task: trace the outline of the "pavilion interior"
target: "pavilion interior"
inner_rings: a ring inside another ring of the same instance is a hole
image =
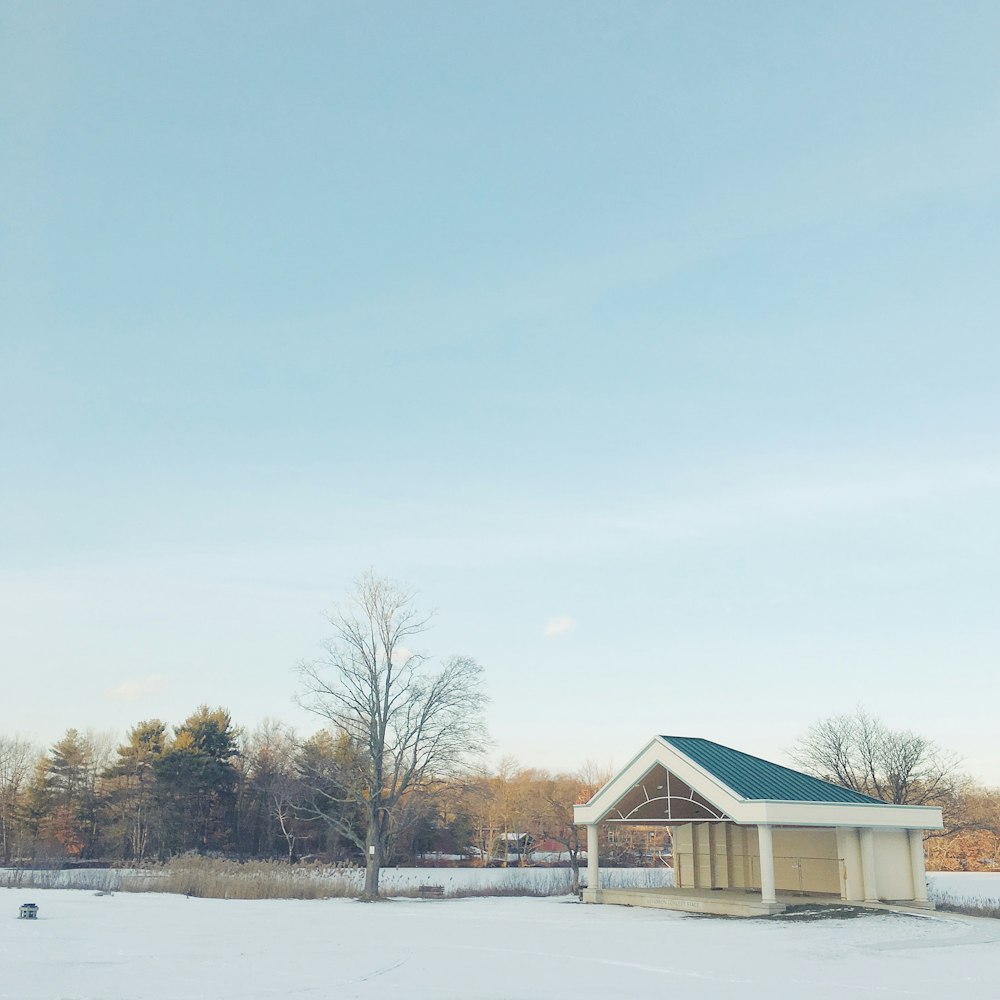
[[[657,764],[619,800],[605,818],[608,823],[666,824],[671,827],[676,889],[694,889],[760,891],[761,884],[758,834],[757,827],[737,824],[719,808],[661,765]],[[833,828],[778,827],[773,830],[775,886],[779,892],[841,896],[843,885],[843,863],[839,856],[837,833]]]

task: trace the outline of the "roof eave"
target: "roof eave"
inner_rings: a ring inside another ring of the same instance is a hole
[[[779,800],[743,800],[732,818],[738,823],[801,826],[848,827],[891,829],[943,829],[942,810],[938,807],[898,805],[870,802],[810,802]]]

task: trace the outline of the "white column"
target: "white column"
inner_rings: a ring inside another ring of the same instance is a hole
[[[926,887],[925,862],[922,831],[912,829],[908,831],[913,889],[913,897],[915,901],[927,902],[928,898]]]
[[[861,852],[859,830],[855,827],[838,827],[836,833],[838,855],[843,866],[841,870],[841,876],[843,880],[842,897],[845,901],[859,902],[864,898],[861,868]]]
[[[716,850],[716,829],[714,824],[706,824],[706,831],[708,835],[709,867],[709,888],[715,889],[717,885]]]
[[[763,903],[776,903],[772,829],[770,825],[764,824],[758,824],[758,831],[761,883],[761,897]]]
[[[599,849],[598,826],[594,824],[587,824],[588,878],[588,889],[597,891],[600,887],[599,862]]]
[[[864,901],[870,903],[879,902],[876,876],[874,842],[874,830],[870,828],[862,828],[860,832],[862,869],[864,892]]]

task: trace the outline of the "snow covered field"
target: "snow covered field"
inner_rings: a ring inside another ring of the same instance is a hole
[[[226,901],[157,894],[97,895],[90,891],[1,889],[0,902],[0,996],[6,1000],[195,1000],[269,1000],[276,997],[524,1000],[535,997],[547,1000],[679,995],[689,998],[788,998],[901,997],[994,1000],[1000,993],[1000,921],[939,915],[915,917],[881,913],[852,919],[712,920],[660,911],[580,904],[571,898],[482,898],[436,901],[403,900],[371,905],[343,899],[320,901]],[[17,920],[18,905],[31,900],[40,906],[38,921]]]

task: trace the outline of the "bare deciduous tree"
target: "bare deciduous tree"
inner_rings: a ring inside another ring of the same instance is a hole
[[[333,724],[347,739],[350,747],[339,762],[335,792],[328,793],[330,807],[322,811],[324,820],[363,851],[366,858],[365,898],[378,898],[380,869],[389,856],[392,839],[406,823],[406,806],[411,793],[441,779],[453,776],[486,747],[482,668],[469,657],[450,657],[436,673],[428,671],[425,657],[406,646],[427,629],[431,617],[415,609],[411,592],[370,572],[359,578],[348,600],[328,616],[334,632],[322,660],[298,667],[303,687],[300,704]],[[352,807],[363,816],[362,831],[344,816],[339,806]]]
[[[300,839],[295,826],[296,807],[301,797],[300,782],[297,771],[297,758],[299,746],[294,730],[275,719],[265,719],[244,741],[242,756],[246,763],[251,787],[261,799],[266,812],[267,826],[275,822],[286,846],[289,863],[295,860],[296,842]],[[270,848],[270,837],[266,845]]]
[[[890,803],[917,805],[948,799],[962,779],[957,757],[937,746],[934,742],[911,731],[890,729],[878,718],[859,706],[853,714],[833,716],[815,723],[790,751],[793,760],[812,774]]]
[[[543,835],[563,846],[567,851],[572,875],[571,890],[575,896],[580,891],[580,870],[581,854],[586,854],[587,840],[585,829],[574,823],[573,805],[585,803],[609,779],[610,775],[595,777],[593,766],[589,766],[575,774],[560,774],[545,777],[540,789],[544,806],[543,817]]]
[[[17,819],[25,789],[33,767],[40,753],[32,744],[21,738],[0,736],[0,860],[4,864],[9,864],[16,841]]]

